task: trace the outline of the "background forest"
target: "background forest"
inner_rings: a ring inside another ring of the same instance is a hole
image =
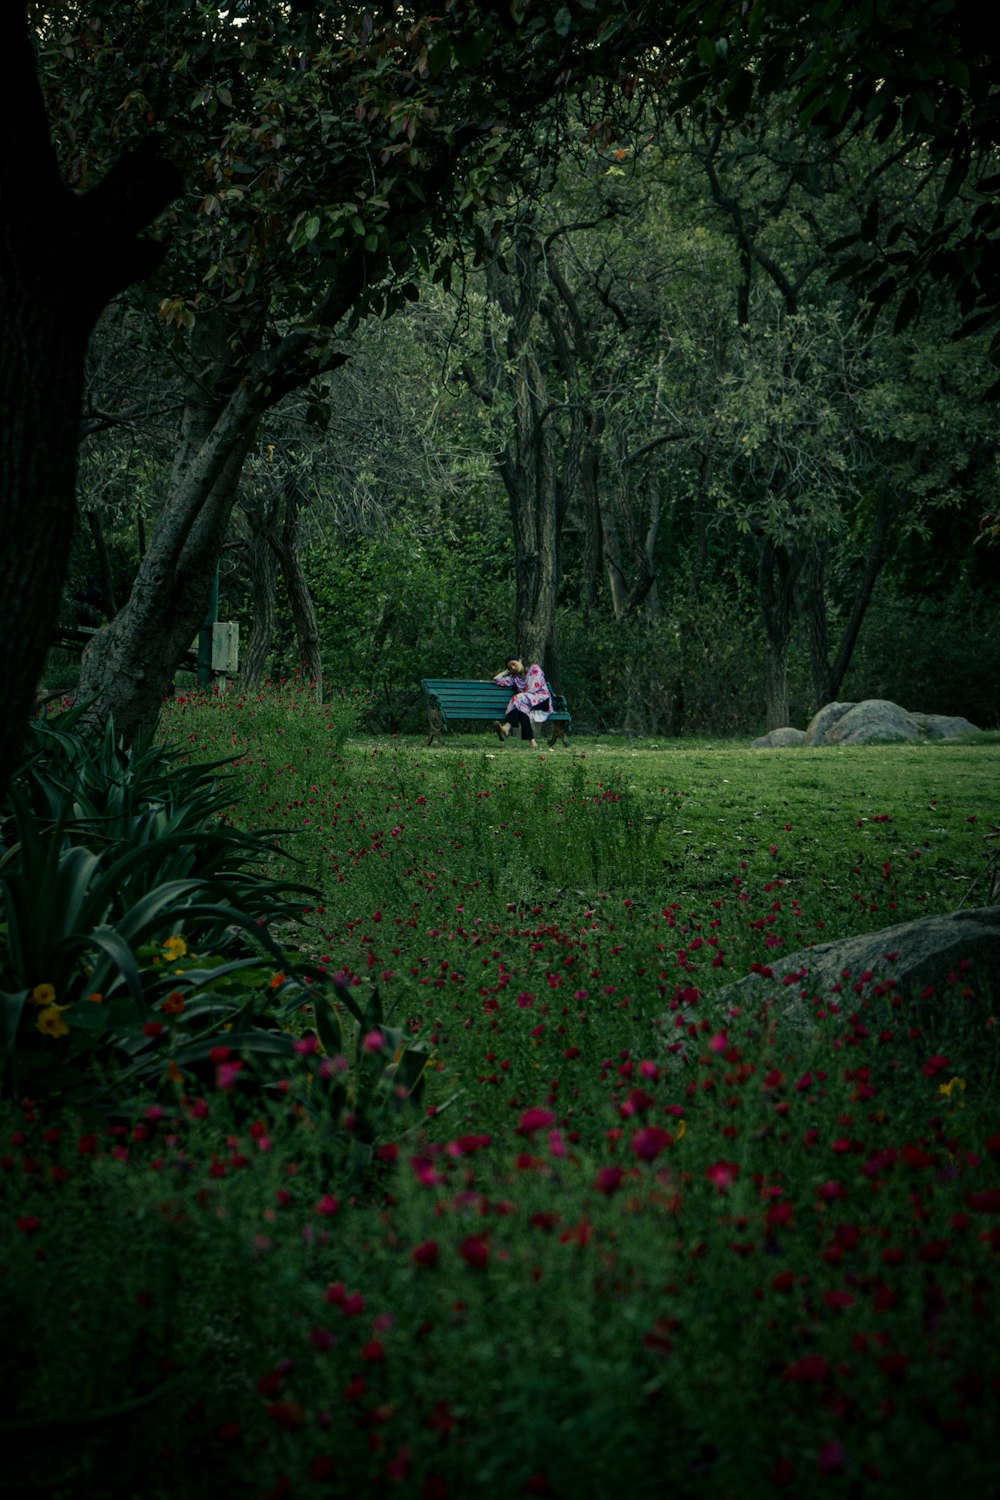
[[[305,380],[245,424],[245,453],[225,477],[228,516],[218,520],[218,618],[241,626],[241,687],[298,673],[364,693],[373,730],[416,732],[423,722],[421,676],[491,676],[509,650],[540,659],[572,705],[577,727],[659,736],[754,734],[787,722],[802,727],[825,701],[883,696],[920,711],[964,715],[983,728],[1000,721],[996,559],[987,542],[998,468],[990,329],[970,327],[951,283],[930,275],[919,290],[874,282],[893,246],[932,237],[945,191],[954,216],[975,224],[984,177],[947,187],[949,164],[896,128],[834,134],[803,122],[789,91],[773,90],[746,113],[670,112],[652,89],[599,110],[579,101],[562,116],[557,156],[550,121],[529,134],[517,175],[478,192],[445,256],[431,234],[419,257],[428,269],[398,289],[394,311],[355,309]],[[200,424],[191,402],[233,298],[268,269],[250,244],[238,269],[232,257],[239,189],[232,174],[198,201],[183,265],[210,263],[200,291],[184,294],[179,264],[106,314],[91,345],[78,495],[85,522],[76,534],[61,625],[99,625],[150,591],[139,565],[169,526]],[[292,229],[308,247],[329,225],[304,209]],[[70,685],[74,661],[56,652],[46,674],[50,689]],[[210,107],[222,113],[230,88],[216,76]],[[92,692],[110,670],[99,660],[83,677]]]

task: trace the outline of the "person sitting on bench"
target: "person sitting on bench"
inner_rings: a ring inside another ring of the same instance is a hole
[[[535,733],[535,725],[545,722],[552,710],[551,693],[541,666],[534,663],[526,670],[521,659],[515,655],[506,658],[506,670],[492,678],[497,685],[515,689],[503,719],[494,721],[494,726],[502,743],[514,728],[520,726],[522,741],[529,741],[532,749],[538,749]]]

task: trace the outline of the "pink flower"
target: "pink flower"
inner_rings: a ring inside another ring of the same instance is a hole
[[[656,1125],[648,1125],[637,1130],[633,1133],[630,1143],[631,1150],[642,1161],[651,1162],[673,1144],[674,1138],[669,1132]]]
[[[609,1196],[619,1190],[624,1176],[624,1169],[619,1166],[607,1166],[599,1169],[594,1180],[593,1189]]]
[[[706,1171],[706,1178],[721,1192],[727,1191],[740,1174],[740,1167],[738,1163],[723,1160],[719,1160],[712,1164]]]
[[[370,1052],[376,1052],[384,1050],[386,1045],[386,1040],[383,1032],[377,1029],[374,1029],[366,1034],[362,1044],[365,1051]]]
[[[535,1106],[524,1111],[516,1128],[516,1133],[523,1136],[532,1135],[539,1131],[548,1127],[554,1123],[555,1115],[552,1110],[539,1106]]]
[[[216,1087],[221,1091],[232,1091],[236,1084],[244,1063],[241,1060],[230,1062],[223,1062],[216,1068]]]

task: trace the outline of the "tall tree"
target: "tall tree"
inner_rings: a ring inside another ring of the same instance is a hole
[[[48,647],[49,627],[57,615],[72,537],[77,448],[86,350],[91,329],[105,305],[121,291],[151,274],[163,259],[163,246],[142,236],[181,189],[178,172],[147,147],[124,153],[86,193],[76,194],[64,183],[52,145],[24,9],[12,4],[0,9],[0,57],[12,107],[6,148],[0,165],[0,382],[0,521],[5,541],[0,553],[0,595],[6,656],[4,710],[0,717],[0,788],[5,786],[19,751],[23,729]]]

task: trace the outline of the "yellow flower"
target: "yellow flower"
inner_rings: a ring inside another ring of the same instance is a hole
[[[63,1019],[63,1012],[70,1007],[66,1006],[49,1005],[42,1011],[37,1020],[36,1027],[42,1033],[54,1037],[58,1037],[68,1034],[70,1029],[67,1023]]]
[[[41,983],[35,987],[30,996],[30,1002],[37,1005],[44,1006],[50,1005],[55,1001],[56,991],[52,985],[47,983]]]
[[[167,939],[163,946],[163,950],[167,957],[173,960],[183,957],[187,954],[188,950],[185,939],[180,934],[175,934]]]
[[[958,1089],[960,1093],[964,1093],[966,1086],[965,1080],[957,1076],[953,1076],[947,1083],[939,1085],[939,1092],[950,1098],[954,1090]]]

